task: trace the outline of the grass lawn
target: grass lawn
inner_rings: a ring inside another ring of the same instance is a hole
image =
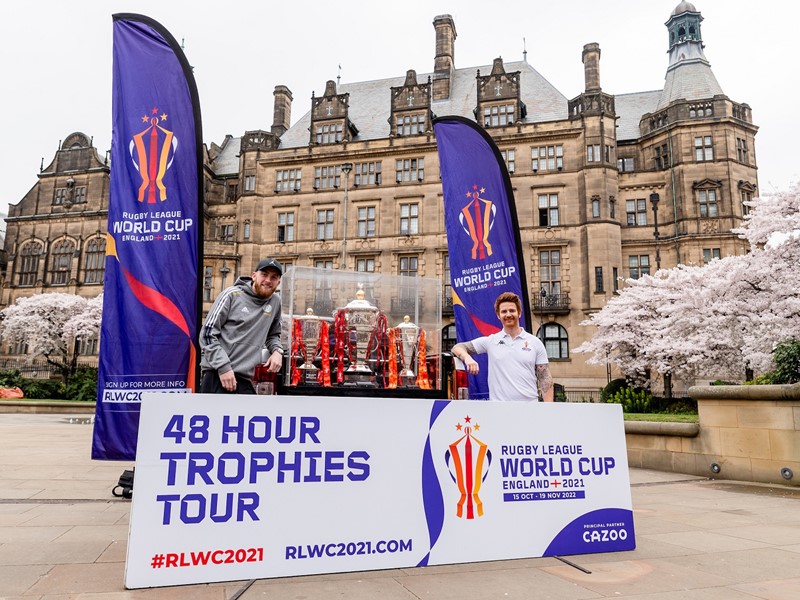
[[[674,414],[652,413],[624,413],[624,420],[629,421],[669,422],[690,423],[698,423],[698,414]]]

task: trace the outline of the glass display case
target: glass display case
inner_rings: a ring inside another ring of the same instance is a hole
[[[441,305],[442,285],[438,279],[304,267],[290,267],[283,276],[280,289],[287,360],[282,375],[282,393],[296,394],[361,395],[431,397],[444,397],[441,361]]]

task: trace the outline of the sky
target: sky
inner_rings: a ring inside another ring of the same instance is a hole
[[[327,79],[347,83],[402,76],[411,68],[421,75],[432,71],[435,53],[434,17],[450,13],[456,25],[455,64],[457,68],[488,66],[496,56],[507,62],[521,60],[526,49],[528,62],[569,99],[584,91],[584,75],[581,55],[584,44],[599,42],[601,87],[607,93],[618,94],[662,89],[668,61],[668,39],[665,24],[679,0],[564,0],[557,2],[450,0],[409,0],[399,3],[365,0],[316,1],[232,0],[211,3],[206,0],[32,0],[25,2],[4,2],[0,11],[1,80],[6,99],[0,177],[5,181],[0,198],[0,213],[19,201],[36,183],[42,159],[47,167],[63,139],[77,130],[92,138],[101,158],[111,145],[112,14],[125,12],[146,15],[162,24],[182,45],[194,72],[199,94],[204,142],[221,144],[227,134],[239,137],[247,130],[271,128],[274,86],[287,85],[293,94],[292,124],[309,110],[312,92],[323,94]],[[750,105],[758,131],[755,148],[761,194],[785,189],[800,179],[797,151],[800,121],[792,117],[792,101],[800,90],[800,79],[793,70],[791,46],[800,17],[800,3],[784,0],[697,0],[694,4],[704,17],[701,27],[706,56],[723,91],[732,100]]]

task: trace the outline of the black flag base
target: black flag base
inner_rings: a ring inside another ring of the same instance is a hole
[[[133,494],[134,476],[134,470],[126,470],[122,473],[116,486],[112,490],[112,495],[128,499],[131,499]]]

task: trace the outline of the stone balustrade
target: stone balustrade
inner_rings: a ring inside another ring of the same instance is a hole
[[[738,386],[697,386],[689,388],[689,395],[698,403],[699,423],[668,423],[626,422],[625,427],[629,466],[726,479],[800,486],[800,384],[788,385]]]

